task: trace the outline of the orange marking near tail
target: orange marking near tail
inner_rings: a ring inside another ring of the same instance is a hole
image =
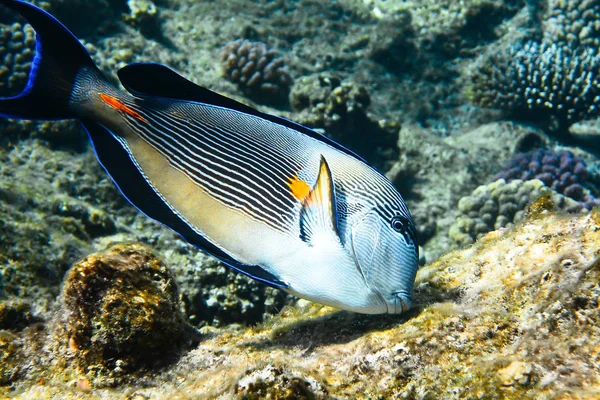
[[[117,110],[122,111],[136,119],[143,122],[146,122],[145,118],[137,112],[131,108],[121,102],[121,101],[114,97],[101,93],[99,95],[103,102],[107,103],[111,107]]]
[[[287,184],[291,191],[293,195],[298,201],[302,202],[307,197],[311,190],[311,187],[305,182],[301,180],[296,176],[290,178]]]

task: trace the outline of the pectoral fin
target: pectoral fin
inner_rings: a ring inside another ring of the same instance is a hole
[[[338,241],[337,215],[334,183],[331,171],[324,157],[321,157],[319,172],[316,182],[304,200],[300,214],[300,236],[303,241],[312,244],[319,238],[334,238]]]

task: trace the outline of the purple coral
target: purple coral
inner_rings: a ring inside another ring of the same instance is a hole
[[[583,159],[566,150],[548,150],[540,149],[532,152],[518,154],[504,166],[503,171],[497,174],[493,179],[503,179],[507,182],[518,179],[523,181],[535,179],[539,179],[547,186],[558,192],[579,202],[587,209],[600,206],[600,198],[594,195],[598,190],[593,174],[588,170]]]

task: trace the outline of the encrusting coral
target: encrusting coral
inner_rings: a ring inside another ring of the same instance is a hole
[[[471,195],[461,198],[458,204],[459,214],[454,224],[450,227],[449,236],[453,241],[462,246],[470,244],[487,233],[497,229],[504,228],[522,220],[529,205],[545,194],[551,198],[557,207],[573,212],[578,211],[582,208],[578,203],[557,193],[546,186],[541,180],[535,179],[525,181],[516,179],[508,182],[503,179],[499,179],[492,183],[477,187]]]
[[[239,39],[230,43],[223,48],[221,55],[223,70],[225,77],[237,84],[247,96],[258,102],[281,107],[289,102],[287,98],[293,81],[282,58],[274,50],[267,48],[265,43]]]

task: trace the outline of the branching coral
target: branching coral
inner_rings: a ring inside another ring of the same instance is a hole
[[[533,22],[541,27],[541,34],[537,37],[512,43],[502,51],[495,51],[484,55],[472,68],[468,77],[467,95],[475,104],[486,107],[499,108],[527,117],[542,117],[550,128],[559,131],[580,120],[599,115],[600,87],[600,58],[598,50],[600,46],[600,2],[596,0],[570,1],[550,0],[541,22]]]
[[[547,0],[547,14],[542,24],[544,37],[545,41],[550,42],[558,43],[563,46],[568,47],[575,48],[580,46],[597,48],[600,47],[600,1],[596,0]]]
[[[471,83],[467,90],[467,94],[473,102],[481,106],[505,109],[517,113],[526,113],[542,116],[553,120],[557,127],[563,127],[587,117],[598,115],[600,110],[598,105],[600,101],[600,55],[595,48],[587,48],[576,50],[558,45],[529,41],[510,46],[501,52],[488,55],[476,65],[470,79]]]

